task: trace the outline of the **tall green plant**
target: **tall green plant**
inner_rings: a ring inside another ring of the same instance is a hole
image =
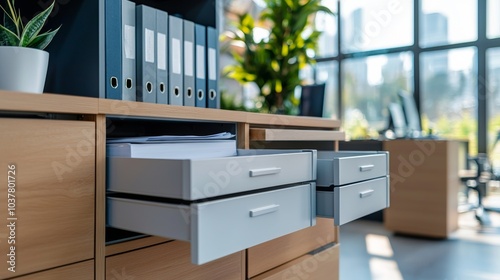
[[[320,0],[265,0],[266,6],[257,20],[265,26],[270,26],[270,35],[268,40],[254,41],[255,19],[248,13],[241,15],[235,24],[236,30],[233,35],[233,40],[242,42],[245,46],[244,52],[231,51],[236,63],[225,68],[223,73],[241,83],[255,82],[260,90],[260,95],[263,99],[263,109],[270,112],[291,113],[298,103],[294,98],[294,89],[301,84],[298,71],[308,64],[315,63],[314,58],[307,55],[308,50],[317,51],[318,40],[321,32],[314,30],[310,17],[319,11],[334,14],[326,7],[321,5]]]
[[[25,25],[23,24],[20,11],[15,9],[15,0],[7,0],[7,7],[0,6],[1,9],[4,15],[3,24],[0,24],[0,46],[14,46],[35,48],[43,50],[52,40],[59,28],[45,32],[40,34],[41,30],[45,24],[54,6],[54,1],[49,7],[33,18]]]

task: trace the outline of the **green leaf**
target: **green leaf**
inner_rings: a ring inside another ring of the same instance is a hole
[[[2,25],[0,25],[0,46],[17,46],[19,43],[19,39],[16,34],[15,34],[11,31]]]
[[[60,28],[59,26],[56,30],[47,32],[39,35],[34,38],[27,46],[28,47],[34,48],[42,50],[46,48],[47,45],[51,42],[53,38],[59,30]]]
[[[18,33],[17,31],[17,27],[15,23],[15,21],[10,14],[6,11],[2,5],[0,5],[0,9],[4,12],[4,20],[3,24],[5,28],[16,34]]]
[[[30,20],[24,29],[21,37],[20,46],[28,46],[40,32],[52,10],[54,5],[54,1],[48,8]]]

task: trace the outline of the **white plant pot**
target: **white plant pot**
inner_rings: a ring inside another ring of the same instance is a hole
[[[43,93],[48,66],[49,54],[48,52],[42,50],[31,48],[4,46],[0,46],[0,89],[4,90],[33,93]]]

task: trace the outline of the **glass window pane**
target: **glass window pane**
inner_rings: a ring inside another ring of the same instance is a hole
[[[495,38],[500,37],[500,0],[488,0],[487,5],[487,37],[490,38]]]
[[[344,60],[342,66],[342,76],[343,86],[342,91],[343,115],[344,127],[348,136],[353,139],[373,137],[378,137],[378,132],[388,128],[389,122],[387,109],[390,102],[399,102],[398,91],[403,90],[413,92],[413,55],[410,51],[397,54],[379,55],[362,58],[354,58]]]
[[[487,108],[488,128],[488,152],[492,161],[493,166],[497,168],[500,167],[500,110],[497,109],[500,108],[500,48],[494,48],[488,50],[486,54],[487,68],[487,79],[486,88],[488,96]]]
[[[338,94],[338,61],[330,61],[326,62],[317,63],[316,74],[316,83],[326,83],[324,112],[323,116],[329,118],[335,119],[339,119],[338,108],[338,101],[339,103]]]
[[[319,39],[318,46],[318,52],[317,57],[332,57],[337,56],[338,52],[338,33],[337,20],[336,16],[329,15],[322,12],[318,12],[315,19],[315,25],[317,30],[323,32]],[[322,4],[327,7],[333,12],[337,14],[337,0],[323,0]]]
[[[422,4],[420,32],[420,46],[426,47],[473,41],[477,39],[477,0],[422,0]]]
[[[477,52],[475,47],[464,48],[440,51],[426,52],[421,55],[421,66],[420,70],[421,84],[422,126],[425,132],[431,129],[441,137],[446,138],[465,139],[469,140],[469,151],[472,155],[477,152]]]
[[[366,0],[341,0],[342,29],[342,51],[346,53],[413,45],[413,0],[384,0],[380,1]]]

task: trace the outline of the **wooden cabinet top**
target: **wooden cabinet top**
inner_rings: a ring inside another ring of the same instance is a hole
[[[0,111],[36,112],[45,113],[88,114],[95,115],[99,114],[117,116],[148,117],[178,120],[213,121],[221,122],[248,123],[252,125],[267,127],[299,127],[312,129],[329,130],[337,130],[341,124],[339,120],[311,117],[266,114],[214,109],[166,105],[127,101],[103,99],[56,94],[35,94],[5,91],[0,90]]]

